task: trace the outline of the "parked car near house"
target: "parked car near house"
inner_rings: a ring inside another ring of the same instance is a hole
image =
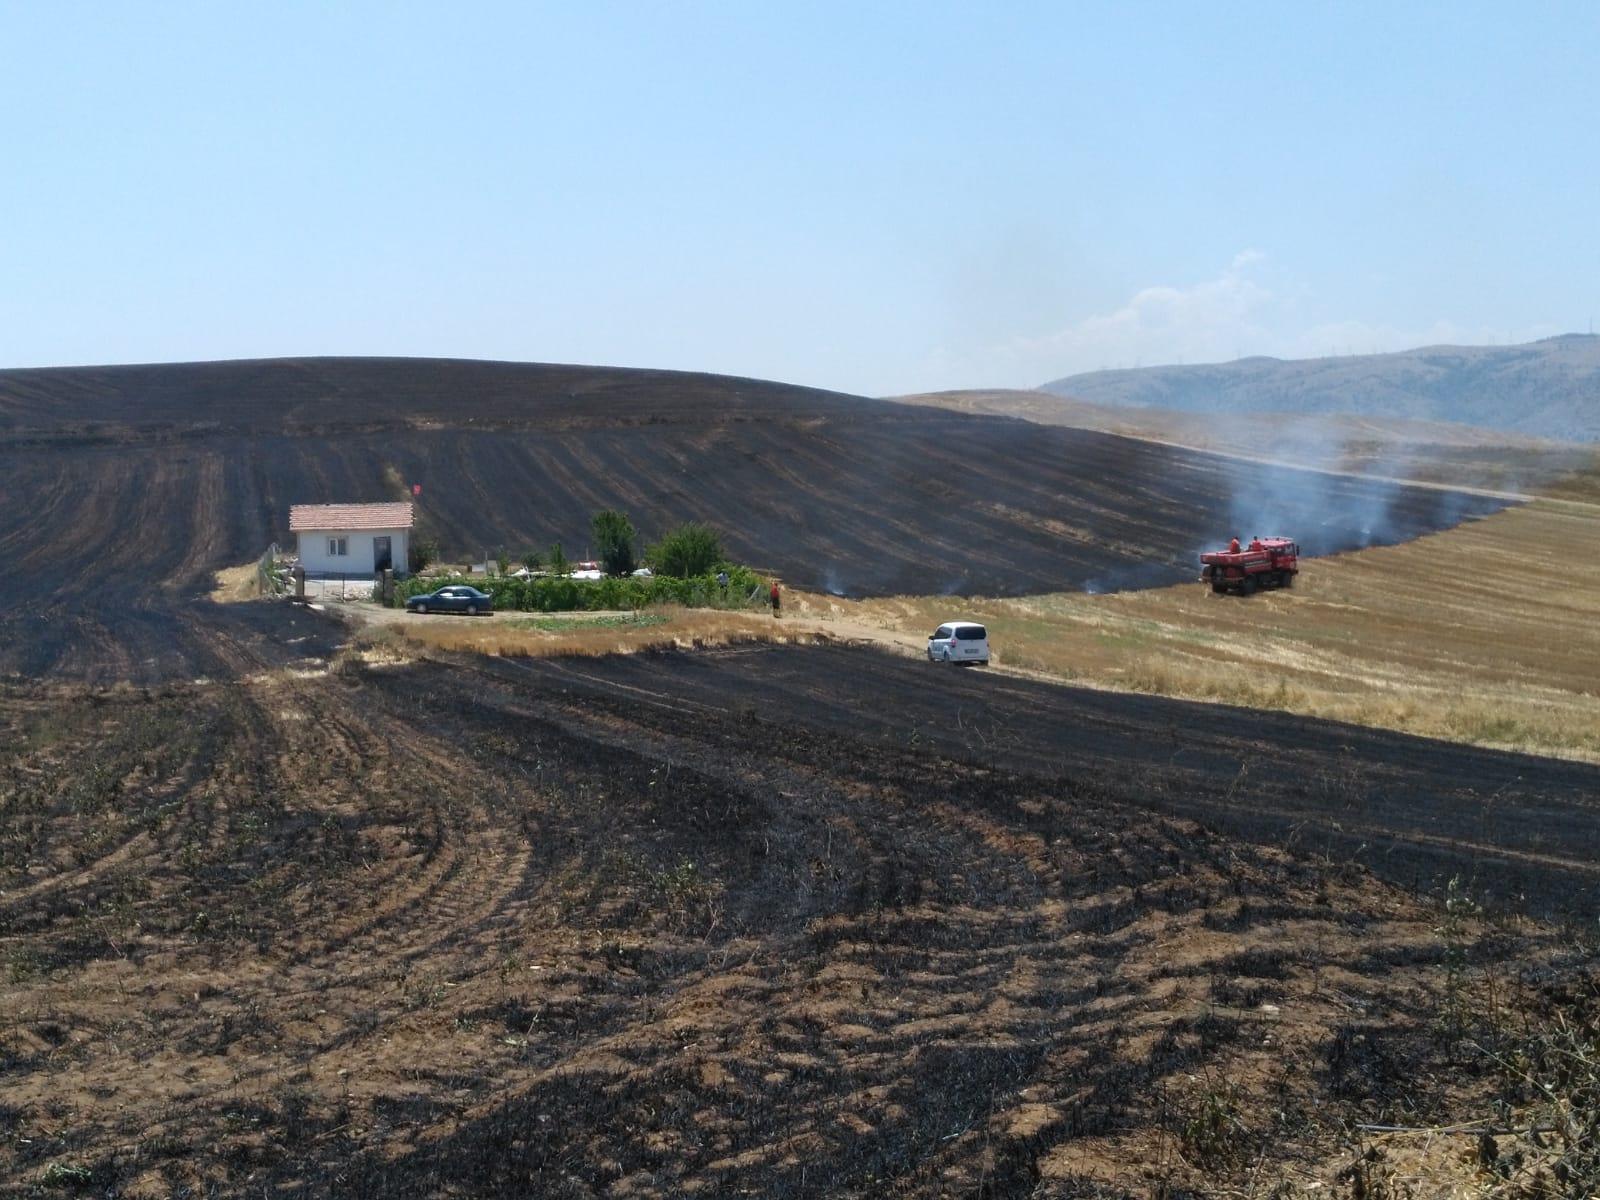
[[[487,614],[493,612],[493,601],[490,595],[468,585],[447,585],[431,593],[409,597],[405,605],[407,611],[422,614],[433,612],[457,612],[472,615]]]
[[[986,628],[980,624],[963,621],[950,621],[941,625],[928,639],[927,652],[930,661],[965,664],[987,664],[991,658]]]

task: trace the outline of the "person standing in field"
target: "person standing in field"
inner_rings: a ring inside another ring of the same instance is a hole
[[[780,616],[780,591],[778,583],[775,579],[771,584],[770,593],[770,600],[773,616],[776,618]]]

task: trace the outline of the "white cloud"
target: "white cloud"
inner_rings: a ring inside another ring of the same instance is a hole
[[[1072,374],[1103,369],[1183,363],[1224,362],[1251,355],[1300,358],[1389,352],[1433,344],[1499,344],[1534,340],[1560,331],[1552,327],[1526,326],[1495,329],[1465,326],[1442,318],[1408,327],[1353,319],[1325,320],[1313,315],[1319,307],[1312,289],[1271,270],[1266,254],[1246,248],[1215,277],[1186,285],[1161,284],[1141,289],[1112,311],[1091,315],[1063,329],[1037,337],[1016,336],[999,343],[976,337],[968,346],[948,345],[936,349],[921,363],[917,381],[921,390],[966,387],[1031,387]],[[1274,287],[1262,279],[1271,274]]]
[[[1049,379],[1098,369],[1180,363],[1223,362],[1252,354],[1296,358],[1387,352],[1438,343],[1485,344],[1532,340],[1557,331],[1543,326],[1496,330],[1465,328],[1442,318],[1419,328],[1404,328],[1353,320],[1307,324],[1299,288],[1290,295],[1268,287],[1258,278],[1268,258],[1261,251],[1246,249],[1235,255],[1229,266],[1214,278],[1185,286],[1161,285],[1143,288],[1113,312],[1091,316],[1044,338],[1016,339],[996,350],[998,372],[1015,382],[1026,373],[1032,386]]]
[[[1094,315],[1053,334],[1038,339],[1018,339],[1006,348],[1009,355],[1045,371],[1043,378],[1109,367],[1222,360],[1260,351],[1260,346],[1270,339],[1270,320],[1280,305],[1273,291],[1251,276],[1266,257],[1257,250],[1242,250],[1218,277],[1187,286],[1159,285],[1141,289],[1116,311]]]

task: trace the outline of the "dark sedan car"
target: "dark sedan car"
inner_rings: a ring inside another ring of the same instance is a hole
[[[414,596],[406,599],[406,611],[424,614],[431,612],[460,612],[468,615],[487,614],[494,610],[491,596],[473,587],[465,585],[450,585],[438,589],[433,593]]]

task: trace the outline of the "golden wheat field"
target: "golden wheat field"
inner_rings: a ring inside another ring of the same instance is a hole
[[[914,640],[955,615],[987,623],[998,662],[1092,685],[1302,713],[1417,734],[1593,761],[1600,760],[1600,507],[1592,503],[1593,476],[1563,484],[1562,499],[1546,498],[1400,545],[1306,560],[1295,588],[1248,597],[1214,596],[1201,583],[1105,595],[1066,593],[1012,599],[900,598],[855,602],[807,596],[805,611],[872,624]]]

